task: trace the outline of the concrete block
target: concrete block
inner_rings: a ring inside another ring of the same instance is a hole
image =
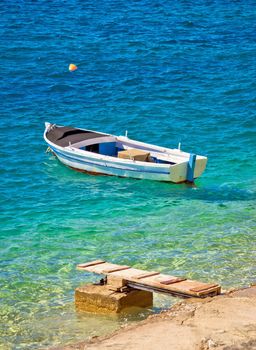
[[[75,293],[75,304],[77,311],[83,311],[97,313],[119,313],[125,309],[132,307],[151,307],[153,304],[153,293],[134,289],[127,292],[114,292],[109,289],[107,285],[90,285],[92,284],[76,288]]]

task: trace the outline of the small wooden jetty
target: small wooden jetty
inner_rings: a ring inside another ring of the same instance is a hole
[[[174,296],[185,297],[196,297],[201,298],[218,295],[221,291],[221,285],[214,283],[205,283],[184,278],[160,273],[155,271],[147,271],[133,268],[129,266],[113,264],[114,263],[109,263],[103,260],[97,260],[77,265],[77,269],[107,276],[106,277],[106,284],[111,289],[121,293],[125,286],[134,290],[139,290],[151,292],[166,293]]]

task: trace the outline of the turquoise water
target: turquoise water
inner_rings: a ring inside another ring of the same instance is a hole
[[[77,0],[45,2],[4,0],[0,9],[0,54],[2,67],[0,117],[1,188],[0,279],[1,349],[32,349],[78,341],[93,335],[109,332],[123,323],[132,321],[133,317],[113,318],[74,313],[73,289],[87,281],[92,281],[94,277],[74,270],[77,263],[97,258],[202,280],[220,282],[224,288],[244,286],[255,281],[256,221],[256,123],[255,118],[256,92],[256,14],[254,1],[200,1],[195,3],[175,0],[169,3],[155,1],[128,2],[111,0],[102,2]],[[122,135],[127,129],[131,138],[175,148],[180,141],[184,150],[206,155],[209,159],[207,168],[195,187],[108,177],[94,177],[75,172],[63,166],[51,155],[45,153],[46,147],[42,137],[45,121],[60,124],[77,126]],[[154,311],[159,311],[174,301],[157,295]],[[67,66],[74,62],[79,69],[71,74]],[[143,319],[148,311],[137,316]]]

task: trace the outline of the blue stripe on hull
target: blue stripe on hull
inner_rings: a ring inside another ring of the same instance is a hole
[[[115,167],[112,165],[107,165],[107,166],[100,164],[83,160],[81,156],[79,158],[68,155],[59,151],[51,146],[52,149],[56,155],[58,155],[63,158],[70,161],[73,161],[80,164],[92,166],[96,166],[105,169],[116,169],[126,171],[131,171],[139,173],[159,174],[170,175],[170,172],[163,171],[145,170],[140,170],[128,168]]]

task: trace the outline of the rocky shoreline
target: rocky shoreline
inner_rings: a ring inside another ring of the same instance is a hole
[[[139,350],[143,349],[150,350],[162,349],[181,350],[256,350],[256,285],[252,287],[229,292],[225,294],[211,298],[201,299],[189,299],[175,304],[171,309],[160,314],[150,316],[145,320],[129,326],[122,328],[110,335],[103,337],[95,337],[88,341],[70,345],[52,348],[51,350],[101,350],[105,349],[126,350]]]

